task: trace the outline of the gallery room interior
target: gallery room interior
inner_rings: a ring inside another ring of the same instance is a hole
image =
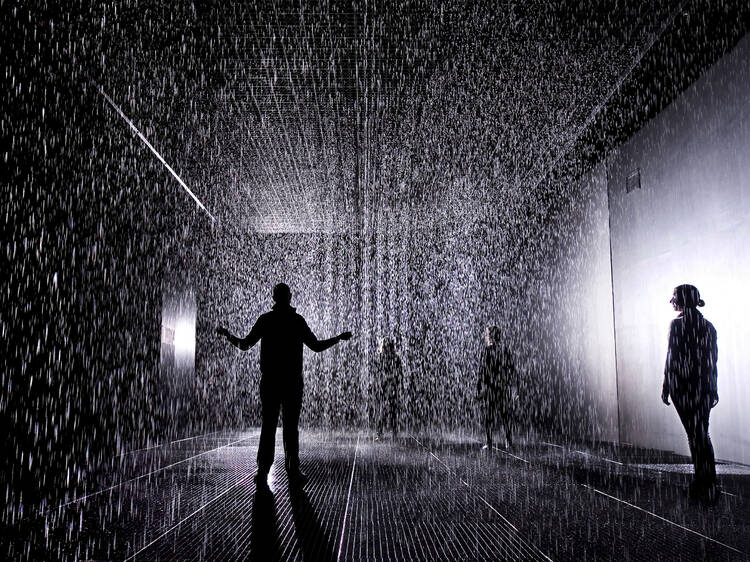
[[[740,0],[570,1],[284,0],[167,2],[127,0],[99,2],[3,3],[1,52],[3,76],[2,284],[0,288],[0,421],[3,431],[0,558],[16,560],[750,560],[750,304],[750,4]]]

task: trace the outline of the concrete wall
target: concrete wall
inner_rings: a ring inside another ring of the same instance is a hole
[[[750,398],[750,325],[746,320],[750,311],[746,291],[750,264],[750,70],[750,35],[745,38],[671,105],[619,149],[609,161],[609,184],[613,281],[622,441],[687,453],[687,443],[675,411],[659,402],[669,323],[674,316],[669,301],[673,287],[682,283],[696,284],[707,304],[703,312],[718,330],[720,403],[711,415],[711,433],[718,458],[750,462],[750,409],[746,408]],[[626,177],[640,169],[641,188],[626,193]]]

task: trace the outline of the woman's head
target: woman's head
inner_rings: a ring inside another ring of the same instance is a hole
[[[703,307],[706,303],[700,298],[700,294],[698,290],[695,286],[688,284],[683,284],[678,286],[674,289],[672,298],[669,302],[677,309]]]

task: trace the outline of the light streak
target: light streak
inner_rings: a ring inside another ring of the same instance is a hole
[[[356,459],[360,437],[358,433],[355,449],[349,486],[346,505],[343,519],[342,528],[338,551],[336,561],[340,560],[345,536],[346,522],[351,496],[356,465]]]
[[[144,143],[175,178],[187,193],[194,199],[198,206],[206,212],[213,222],[215,218],[210,212],[166,161],[141,132],[104,90],[101,86],[96,85],[99,92],[104,98],[126,122],[132,130]]]
[[[511,453],[496,446],[493,446],[493,449],[498,451],[504,454],[521,461],[527,464],[530,464],[529,461]]]

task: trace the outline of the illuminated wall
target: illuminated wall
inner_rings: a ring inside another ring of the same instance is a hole
[[[720,403],[711,416],[711,433],[718,458],[750,462],[750,441],[746,431],[750,424],[750,384],[750,360],[747,287],[750,264],[750,97],[750,35],[662,113],[627,142],[609,161],[609,186],[619,394],[623,441],[687,453],[686,439],[674,409],[663,406],[660,396],[669,322],[675,315],[668,302],[674,285],[688,282],[697,285],[707,305],[702,311],[718,330]]]
[[[557,217],[549,230],[555,233],[548,252],[554,257],[542,284],[535,308],[546,319],[544,328],[537,330],[541,334],[547,334],[535,357],[546,364],[549,371],[547,386],[563,404],[553,409],[558,420],[555,426],[573,438],[584,437],[616,441],[618,437],[617,393],[612,303],[606,168],[602,164],[584,177],[577,189],[568,194]]]

